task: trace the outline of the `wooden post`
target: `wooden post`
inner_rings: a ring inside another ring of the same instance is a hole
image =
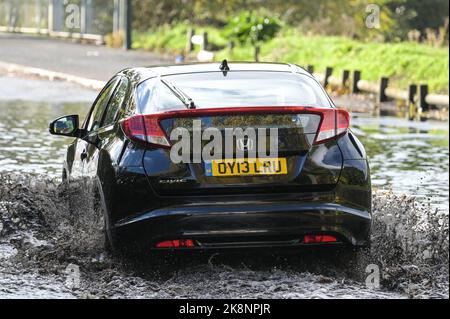
[[[417,85],[413,84],[410,84],[408,88],[408,97],[407,101],[408,111],[408,116],[409,120],[413,120],[416,116],[417,112],[417,107],[415,101],[415,97],[417,93]]]
[[[260,48],[259,46],[255,46],[254,58],[255,62],[259,62]]]
[[[202,47],[201,45],[202,50],[206,51],[208,47],[208,34],[207,32],[203,32],[202,37]]]
[[[329,79],[331,76],[333,72],[333,68],[331,67],[327,67],[325,73],[324,82],[323,84],[325,88],[327,87],[329,83]]]
[[[314,74],[314,66],[312,65],[307,65],[306,71],[307,70],[310,74]]]
[[[229,41],[227,45],[228,50],[228,54],[230,58],[231,57],[233,53],[233,50],[235,45],[233,41]]]
[[[385,93],[386,90],[389,84],[389,78],[385,77],[382,77],[380,80],[379,88],[378,101],[379,103],[386,102],[387,102],[388,98]]]
[[[187,53],[191,53],[194,49],[194,44],[192,42],[192,38],[195,34],[195,29],[191,28],[189,28],[187,32],[187,42],[186,49]]]
[[[342,84],[341,84],[344,89],[347,88],[348,88],[349,81],[350,77],[350,71],[348,70],[343,70],[342,79]]]
[[[426,101],[426,96],[428,95],[429,91],[428,85],[420,85],[419,88],[419,107],[421,110],[421,112],[425,112],[429,111],[429,105]]]
[[[361,79],[361,71],[357,70],[354,70],[353,73],[352,86],[351,93],[356,94],[360,92],[359,88],[358,87],[358,83]]]

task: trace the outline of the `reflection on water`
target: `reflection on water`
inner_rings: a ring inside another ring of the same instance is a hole
[[[373,184],[376,188],[392,190],[429,197],[432,203],[448,208],[449,176],[449,154],[448,123],[434,122],[412,122],[402,119],[387,117],[376,118],[366,115],[353,115],[352,125],[353,130],[362,140],[370,157]],[[66,103],[14,102],[0,101],[0,171],[7,171],[45,173],[54,176],[60,176],[66,145],[70,143],[71,138],[56,137],[49,135],[47,127],[50,120],[66,114],[79,114],[83,118],[90,106],[87,102],[71,104]]]
[[[375,188],[382,189],[391,189],[396,192],[402,192],[426,198],[432,203],[448,209],[449,195],[449,128],[447,123],[433,121],[425,122],[413,122],[398,118],[390,117],[381,117],[377,118],[365,115],[353,115],[352,124],[353,130],[364,144],[370,158],[372,182]]]
[[[51,120],[63,115],[74,114],[78,114],[83,115],[87,113],[90,103],[77,103],[73,104],[65,103],[56,103],[52,104],[40,102],[8,101],[0,101],[0,171],[9,171],[48,174],[54,176],[61,176],[63,159],[67,145],[71,142],[71,138],[58,137],[48,134],[48,125]]]

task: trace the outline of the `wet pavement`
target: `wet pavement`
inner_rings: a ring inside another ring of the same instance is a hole
[[[168,63],[173,61],[152,53],[144,51],[128,51],[89,44],[85,44],[81,45],[70,40],[56,39],[52,39],[44,37],[27,35],[4,33],[0,33],[0,61],[65,73],[95,80],[107,81],[116,73],[125,68],[136,66],[147,66]]]
[[[97,92],[90,90],[68,83],[60,81],[50,81],[38,78],[30,79],[14,76],[1,76],[1,69],[0,72],[0,103],[12,103],[19,104],[16,102],[31,102],[31,105],[40,104],[44,104],[53,106],[57,104],[84,104],[84,105],[92,103],[96,96]],[[33,107],[38,111],[40,107]],[[77,110],[78,111],[84,110],[82,108]],[[13,109],[11,106],[11,113]]]
[[[374,196],[374,227],[372,247],[359,253],[351,262],[336,252],[303,252],[287,255],[270,253],[201,255],[151,258],[112,259],[103,249],[102,232],[102,220],[90,206],[90,193],[80,188],[68,188],[59,182],[62,159],[69,139],[48,136],[47,125],[51,119],[67,114],[85,115],[96,93],[70,84],[0,76],[0,298],[157,298],[198,297],[276,298],[448,298],[448,123],[434,122],[413,122],[391,117],[375,118],[366,114],[353,114],[353,129],[363,142],[371,159],[373,185],[378,190]],[[380,288],[365,284],[374,265],[380,270]]]

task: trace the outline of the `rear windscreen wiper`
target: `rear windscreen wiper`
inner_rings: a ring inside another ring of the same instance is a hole
[[[194,109],[197,107],[196,106],[193,100],[188,95],[171,83],[170,82],[163,79],[160,79],[161,82],[168,87],[177,98],[189,109]]]

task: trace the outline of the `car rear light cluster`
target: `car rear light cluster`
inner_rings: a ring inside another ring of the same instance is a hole
[[[183,239],[179,240],[171,240],[160,242],[156,244],[156,248],[191,248],[195,247],[195,244],[193,240],[189,239]]]
[[[164,131],[161,127],[159,123],[160,119],[158,115],[138,115],[129,118],[122,123],[122,127],[125,134],[132,140],[148,143],[157,146],[167,148],[171,146]]]
[[[303,243],[306,244],[312,244],[329,243],[333,243],[338,242],[337,238],[335,236],[327,235],[305,235],[303,238]]]
[[[145,115],[139,115],[133,116],[123,121],[122,126],[123,130],[127,137],[133,140],[150,144],[157,147],[168,148],[172,147],[165,132],[160,125],[160,121],[167,118],[188,117],[194,117],[222,115],[251,114],[318,114],[322,117],[314,144],[320,144],[337,137],[347,132],[350,124],[350,116],[347,111],[338,109],[307,107],[238,107],[234,108],[206,109],[201,109],[174,111],[164,113]]]
[[[322,119],[315,142],[317,144],[325,142],[347,132],[349,128],[350,122],[350,116],[348,112],[344,110],[338,109],[323,109],[321,113],[323,114]]]

